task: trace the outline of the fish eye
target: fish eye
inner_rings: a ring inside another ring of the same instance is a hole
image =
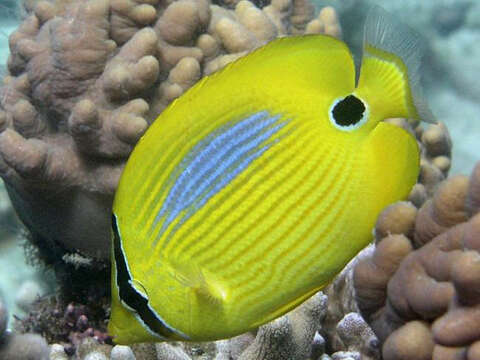
[[[343,98],[339,98],[334,101],[329,111],[329,118],[333,125],[338,129],[345,131],[351,131],[360,127],[367,121],[368,109],[364,101],[354,95],[349,95]]]

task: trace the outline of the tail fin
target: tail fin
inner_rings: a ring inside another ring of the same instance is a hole
[[[420,81],[420,68],[424,50],[419,34],[407,26],[401,23],[379,6],[373,6],[369,13],[365,24],[363,54],[359,80],[356,93],[367,101],[381,119],[393,117],[404,117],[431,123],[435,123],[434,117],[423,97]]]

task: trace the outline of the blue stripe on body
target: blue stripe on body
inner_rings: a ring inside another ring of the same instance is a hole
[[[155,219],[154,225],[163,219],[163,223],[157,239],[161,237],[168,227],[179,215],[183,214],[183,216],[169,235],[169,239],[183,223],[187,220],[212,197],[223,189],[254,161],[272,146],[276,141],[268,142],[279,130],[285,126],[286,122],[279,122],[280,116],[269,116],[268,112],[262,111],[248,117],[234,124],[227,124],[207,137],[194,147],[172,173],[176,175],[176,180],[170,180],[173,184],[164,203]]]

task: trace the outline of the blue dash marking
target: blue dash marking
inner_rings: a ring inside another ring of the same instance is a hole
[[[276,124],[281,116],[269,116],[268,112],[262,111],[248,117],[233,125],[223,127],[199,142],[185,157],[171,174],[179,174],[168,194],[166,199],[155,219],[154,224],[164,218],[164,222],[157,238],[161,237],[171,223],[181,214],[185,212],[182,218],[172,231],[171,235],[187,220],[212,197],[223,189],[255,160],[271,147],[275,142],[268,143],[261,146],[261,144],[267,141],[286,125],[286,121]]]
[[[191,176],[203,169],[208,170],[211,163],[212,156],[216,151],[219,156],[231,149],[225,146],[227,141],[232,139],[232,134],[241,135],[250,129],[254,131],[258,129],[252,127],[255,123],[267,116],[267,112],[260,112],[230,127],[225,126],[220,129],[201,141],[186,155],[184,160],[180,164],[172,173],[176,173],[181,172],[178,178],[169,193],[157,217],[162,217],[168,210],[172,210],[172,207],[182,193],[189,182],[191,183]]]

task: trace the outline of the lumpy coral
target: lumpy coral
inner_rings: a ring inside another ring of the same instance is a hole
[[[38,243],[105,260],[109,250],[109,215],[114,192],[126,160],[136,142],[164,108],[201,78],[257,47],[277,37],[292,34],[325,32],[339,37],[340,28],[333,8],[324,8],[316,18],[312,4],[307,0],[274,0],[260,8],[250,1],[230,1],[213,4],[208,0],[92,0],[88,1],[29,1],[25,3],[27,17],[10,37],[9,73],[0,89],[0,173],[5,182],[14,206]]]
[[[130,359],[134,358],[147,360],[154,359],[183,360],[202,359],[231,360],[255,360],[259,359],[286,360],[302,360],[310,357],[315,343],[314,336],[319,329],[326,312],[327,297],[319,292],[301,306],[284,316],[259,328],[256,332],[247,333],[228,340],[206,343],[174,343],[138,344],[131,347],[121,346],[112,346],[100,344],[97,338],[85,337],[78,342],[75,351],[76,357],[83,359],[94,354],[101,354],[113,360]],[[66,353],[73,354],[69,348],[56,343],[51,349],[51,359],[67,359]],[[73,313],[76,309],[72,307]]]
[[[26,18],[10,39],[9,73],[0,89],[0,173],[5,182],[14,206],[32,233],[34,242],[49,253],[75,266],[78,275],[71,282],[78,294],[84,282],[76,280],[94,277],[104,286],[107,279],[81,270],[108,257],[110,208],[121,171],[134,145],[158,114],[203,76],[208,75],[259,46],[279,36],[308,33],[325,33],[340,37],[341,31],[334,9],[326,7],[316,16],[309,0],[240,1],[236,0],[184,0],[170,1],[148,0],[65,1],[25,1]],[[469,360],[479,358],[478,310],[479,296],[478,242],[480,197],[480,164],[470,179],[456,177],[441,185],[450,168],[451,142],[446,128],[442,124],[425,128],[402,119],[391,119],[393,123],[416,135],[422,153],[420,178],[406,202],[397,203],[386,209],[379,218],[375,231],[378,246],[353,265],[358,303],[353,302],[352,272],[348,270],[326,291],[330,302],[320,293],[294,311],[257,330],[229,340],[203,344],[155,344],[112,348],[104,331],[107,310],[104,302],[99,302],[98,314],[81,304],[43,302],[40,312],[30,314],[23,322],[23,331],[39,331],[51,342],[63,342],[50,347],[50,358],[63,360],[74,353],[81,359],[130,359],[134,357],[146,359],[284,359],[329,358],[324,352],[334,353],[333,359],[378,359],[381,345],[385,359],[451,359],[461,356]],[[100,287],[96,283],[82,290],[89,305],[109,296],[104,293],[89,299],[89,289]],[[27,344],[38,344],[44,357],[45,341],[26,336]]]
[[[412,203],[402,202],[391,205],[379,217],[376,228],[377,245],[373,254],[357,263],[354,274],[356,294],[359,308],[383,344],[383,356],[384,360],[399,359],[405,360],[412,359],[465,359],[469,360],[480,359],[480,192],[480,162],[469,177],[459,175],[442,182],[432,197],[418,209]]]

